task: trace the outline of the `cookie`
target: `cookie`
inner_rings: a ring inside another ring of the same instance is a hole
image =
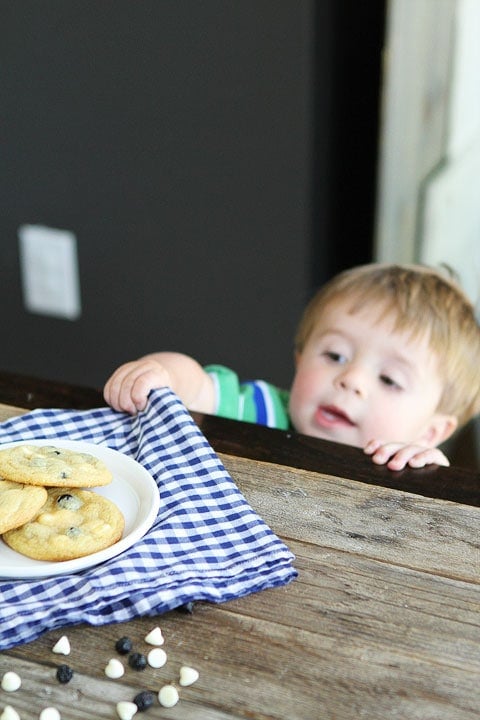
[[[45,504],[34,518],[20,527],[9,531],[3,535],[3,539],[10,548],[33,559],[53,562],[73,559],[85,556],[109,547],[121,538],[124,528],[124,518],[120,510],[111,500],[91,491],[74,488],[47,488],[48,497]]]
[[[0,450],[0,477],[19,483],[52,487],[90,487],[103,486],[109,484],[113,478],[112,474],[101,460],[90,454],[71,450],[50,445],[37,445],[21,444]]]
[[[47,500],[47,492],[44,487],[24,485],[0,478],[0,534],[17,527],[25,523],[34,517]]]

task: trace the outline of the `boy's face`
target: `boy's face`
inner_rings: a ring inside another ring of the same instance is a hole
[[[416,443],[432,447],[446,439],[442,436],[443,416],[436,412],[442,390],[442,385],[435,357],[429,349],[426,337],[412,339],[407,332],[393,331],[393,318],[377,319],[376,310],[370,306],[351,314],[349,304],[338,303],[329,305],[319,319],[301,354],[297,358],[296,372],[290,396],[290,415],[295,429],[301,433],[363,448],[371,438],[386,442]]]

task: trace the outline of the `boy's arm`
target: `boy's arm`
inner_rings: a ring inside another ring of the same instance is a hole
[[[377,440],[372,440],[364,447],[364,452],[372,457],[373,462],[380,465],[385,464],[391,470],[403,470],[407,465],[413,468],[421,468],[431,464],[435,464],[443,466],[449,466],[450,464],[444,453],[437,448],[418,445],[392,442],[390,443],[382,443]]]
[[[212,379],[195,359],[180,353],[160,352],[148,355],[120,366],[107,381],[104,388],[104,397],[107,403],[117,410],[135,414],[145,408],[148,395],[153,388],[169,387],[176,393],[188,409],[212,414],[215,410],[215,391]]]

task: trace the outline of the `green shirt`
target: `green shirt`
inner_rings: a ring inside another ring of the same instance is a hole
[[[221,365],[209,365],[204,368],[214,381],[217,401],[215,414],[223,417],[255,423],[278,429],[291,429],[291,424],[288,412],[288,406],[290,393],[260,380],[240,382],[237,373]]]

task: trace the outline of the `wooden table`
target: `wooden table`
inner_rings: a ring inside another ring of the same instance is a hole
[[[192,613],[171,612],[157,618],[141,618],[127,623],[96,628],[80,626],[65,629],[73,650],[66,661],[76,672],[69,685],[58,685],[53,670],[61,660],[50,649],[63,632],[51,631],[32,643],[0,653],[0,674],[13,669],[23,678],[22,688],[14,694],[0,690],[0,712],[7,703],[15,707],[23,720],[37,719],[42,708],[54,705],[66,719],[116,718],[115,703],[145,689],[158,690],[164,682],[177,679],[179,665],[188,664],[201,673],[196,684],[182,690],[179,704],[170,709],[152,706],[144,717],[186,720],[321,720],[475,720],[480,716],[480,475],[456,468],[393,472],[375,466],[358,450],[291,434],[205,416],[194,416],[252,506],[295,553],[299,578],[286,587],[257,593],[222,605],[196,604]],[[0,377],[1,420],[34,406],[89,408],[103,403],[98,391],[61,387],[29,378],[14,378],[5,374]],[[117,638],[128,634],[138,645],[155,625],[162,627],[168,659],[165,668],[138,673],[129,669],[121,680],[108,680],[103,672]]]

